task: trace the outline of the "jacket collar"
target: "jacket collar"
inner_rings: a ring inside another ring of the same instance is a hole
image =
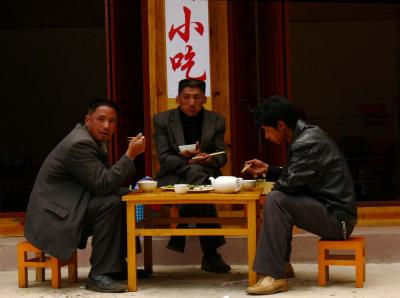
[[[296,126],[294,131],[292,140],[289,145],[293,143],[296,138],[305,130],[307,125],[303,120],[299,119],[296,124]]]
[[[212,138],[214,131],[215,124],[213,118],[213,114],[208,111],[209,110],[204,109],[203,117],[202,134],[200,148],[202,152],[207,148]],[[170,120],[170,126],[173,133],[178,146],[185,145],[184,135],[183,130],[182,124],[180,116],[179,107],[178,107],[171,113]]]
[[[172,130],[176,140],[178,146],[182,145],[186,145],[185,144],[183,129],[181,119],[179,113],[179,107],[178,107],[171,113],[170,120],[169,118],[170,124],[171,130]]]

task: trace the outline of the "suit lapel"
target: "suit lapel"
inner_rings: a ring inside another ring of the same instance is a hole
[[[206,152],[205,151],[209,144],[213,136],[215,124],[213,114],[206,110],[204,110],[203,122],[202,131],[202,135],[200,147],[202,152]]]
[[[174,110],[173,110],[170,116],[169,121],[169,126],[171,129],[178,146],[183,145],[185,145],[185,141],[184,136],[182,124],[180,117],[178,108]]]

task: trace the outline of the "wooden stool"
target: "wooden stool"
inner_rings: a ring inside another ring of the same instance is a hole
[[[356,288],[362,288],[365,280],[365,237],[351,237],[346,240],[336,240],[338,241],[322,240],[318,240],[318,282],[319,286],[325,286],[327,281],[329,280],[329,265],[350,266],[356,266]],[[329,250],[354,250],[354,254],[348,255],[334,255],[329,253]]]
[[[45,267],[49,267],[51,270],[51,286],[54,288],[60,288],[61,284],[61,267],[68,264],[68,276],[69,282],[73,283],[77,281],[77,255],[76,250],[70,259],[64,262],[59,261],[57,258],[49,256],[45,256],[45,253],[40,250],[27,241],[18,244],[17,248],[18,262],[18,284],[20,288],[28,287],[28,267],[36,267],[36,281],[45,281]],[[32,252],[37,256],[28,260],[28,252]]]

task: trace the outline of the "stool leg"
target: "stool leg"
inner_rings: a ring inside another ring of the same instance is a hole
[[[27,254],[24,250],[24,249],[23,245],[19,244],[18,247],[18,285],[20,288],[24,288],[28,287],[27,271],[27,267],[25,265]]]
[[[327,252],[325,249],[321,248],[319,248],[318,261],[318,282],[319,286],[326,286],[326,281],[329,280],[329,265],[328,267],[325,263],[325,260],[327,256]]]
[[[361,288],[363,287],[364,273],[364,267],[365,263],[363,257],[362,258],[363,251],[361,246],[360,246],[355,249],[355,254],[356,280],[356,286],[357,288]]]
[[[60,262],[57,258],[51,257],[51,267],[50,265],[51,271],[51,286],[54,288],[60,288],[61,284],[61,266]]]
[[[365,252],[365,243],[363,243],[363,269],[364,267],[363,274],[363,280],[365,283],[366,279],[366,267]]]
[[[366,266],[365,261],[364,259],[363,270],[363,282],[367,281],[366,280]]]
[[[36,270],[36,280],[37,282],[41,282],[45,281],[45,268],[43,267],[36,267],[35,272]],[[45,260],[45,254],[42,252],[36,252],[35,255],[39,262],[44,262]]]
[[[75,250],[75,252],[71,258],[71,262],[72,263],[68,264],[68,278],[70,283],[74,283],[77,282],[78,277],[77,266],[77,253]]]

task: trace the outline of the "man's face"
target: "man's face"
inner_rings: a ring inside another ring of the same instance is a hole
[[[116,111],[112,108],[108,106],[99,106],[95,111],[85,116],[85,123],[91,136],[97,141],[102,142],[107,141],[110,139],[116,128],[117,119],[117,115]]]
[[[206,103],[207,99],[206,97],[200,88],[194,87],[185,87],[177,97],[177,102],[179,105],[182,112],[188,116],[192,116],[192,117],[198,114],[202,109],[204,104]]]
[[[275,128],[271,126],[262,125],[262,130],[263,128],[264,132],[265,139],[267,139],[273,143],[278,144],[283,144],[286,140],[285,132],[279,122],[281,121],[278,121],[278,125],[277,128]]]

